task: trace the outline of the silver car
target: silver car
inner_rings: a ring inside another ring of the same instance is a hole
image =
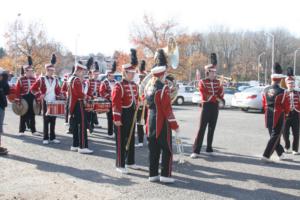
[[[244,91],[236,93],[235,94],[233,98],[231,103],[233,107],[237,107],[242,109],[244,111],[248,111],[249,109],[260,110],[262,111],[263,109],[262,101],[263,91],[265,87],[263,86],[256,86],[244,90]]]

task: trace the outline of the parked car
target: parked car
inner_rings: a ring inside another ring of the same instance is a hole
[[[234,97],[234,94],[238,91],[234,88],[224,88],[224,101],[219,102],[219,107],[222,108],[227,107],[231,107],[232,98]],[[200,104],[201,100],[201,97],[200,92],[194,92],[192,98],[192,102],[195,104]]]
[[[241,92],[235,93],[235,94],[232,100],[232,106],[235,107],[241,108],[244,111],[248,111],[249,109],[260,110],[262,111],[263,110],[262,99],[263,91],[265,87],[263,86],[256,86],[247,89]]]
[[[176,98],[175,102],[177,105],[181,105],[185,103],[192,103],[192,101],[193,93],[195,92],[195,88],[191,86],[185,85],[179,85],[178,93]]]
[[[238,87],[237,88],[238,92],[241,92],[249,88],[254,87],[252,86],[240,86]]]

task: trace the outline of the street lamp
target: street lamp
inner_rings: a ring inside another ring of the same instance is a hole
[[[76,66],[77,58],[77,52],[78,44],[79,36],[81,35],[77,34],[75,38],[75,56],[74,54],[75,60],[75,64]]]
[[[261,60],[261,56],[266,54],[264,53],[266,52],[261,52],[263,53],[259,54],[258,59],[258,83],[260,83],[260,72]]]
[[[297,56],[297,52],[300,51],[300,48],[299,48],[295,50],[294,53],[294,75],[296,75],[296,64]]]
[[[273,34],[266,32],[265,35],[268,36],[272,37],[272,64],[271,69],[273,70],[271,70],[273,74],[274,59],[275,53],[275,36]]]
[[[15,34],[16,38],[14,39],[16,39],[15,46],[16,50],[15,48],[15,68],[14,72],[16,76],[17,72],[18,64],[18,39],[19,23],[21,15],[21,13],[19,13],[17,14],[16,25],[16,29]]]

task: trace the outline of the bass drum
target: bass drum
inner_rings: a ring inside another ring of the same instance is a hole
[[[168,74],[166,77],[166,85],[167,83],[170,90],[170,96],[173,103],[176,99],[178,92],[178,88],[177,83],[175,78],[172,74]],[[146,87],[150,80],[151,80],[153,76],[150,72],[143,80],[140,85],[139,90],[139,94],[141,97],[144,93]]]

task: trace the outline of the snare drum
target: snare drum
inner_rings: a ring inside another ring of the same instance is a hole
[[[57,101],[49,102],[45,103],[47,104],[47,110],[46,115],[49,116],[64,116],[65,114],[65,109],[66,101],[58,100]]]
[[[85,111],[91,112],[92,110],[93,112],[93,101],[89,101],[91,100],[85,102]]]
[[[103,100],[104,99],[95,99],[93,102],[93,110],[98,113],[101,113],[108,112],[111,107],[111,103]]]

